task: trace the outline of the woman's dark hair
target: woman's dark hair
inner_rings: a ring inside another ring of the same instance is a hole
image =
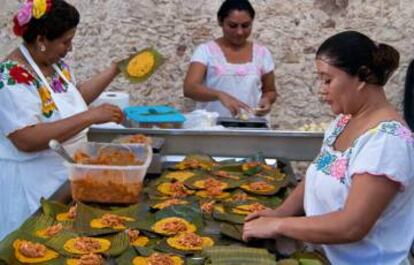
[[[409,65],[407,69],[405,84],[404,99],[404,117],[412,131],[414,131],[414,60],[412,60]]]
[[[75,7],[66,2],[62,0],[53,0],[52,3],[51,9],[40,18],[38,19],[32,18],[29,23],[27,29],[23,35],[23,39],[28,43],[33,43],[38,35],[45,36],[48,40],[52,40],[56,39],[60,37],[66,32],[71,29],[76,27],[79,23],[80,17],[79,13]]]
[[[317,51],[316,58],[324,61],[344,71],[352,76],[358,76],[360,80],[368,83],[382,86],[386,84],[392,74],[398,68],[400,55],[396,49],[389,45],[381,43],[378,44],[365,35],[355,31],[345,31],[332,36],[323,42]]]
[[[248,0],[225,0],[222,4],[218,11],[217,16],[220,23],[223,22],[226,17],[234,10],[245,11],[250,15],[253,20],[255,16],[255,11],[252,6]]]

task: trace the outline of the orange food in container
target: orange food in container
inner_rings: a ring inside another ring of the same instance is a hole
[[[77,163],[64,162],[69,171],[69,178],[71,185],[71,192],[73,200],[88,202],[130,204],[138,202],[140,192],[142,188],[145,175],[152,159],[152,147],[148,144],[121,144],[105,143],[85,142],[67,150]]]

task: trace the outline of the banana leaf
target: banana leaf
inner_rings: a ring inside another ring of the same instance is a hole
[[[203,218],[202,214],[197,203],[193,203],[189,205],[175,205],[159,211],[155,214],[155,221],[158,221],[165,218],[172,217],[180,217],[195,225],[197,228],[197,230],[203,229],[204,225]]]
[[[13,247],[13,242],[18,239],[25,240],[38,243],[45,243],[38,238],[33,236],[20,230],[16,230],[16,231],[8,235],[5,239],[0,242],[0,263],[12,265],[23,265],[27,263],[22,263],[18,261],[15,255],[15,251]],[[61,254],[58,258],[48,261],[41,263],[47,265],[62,265],[66,264],[66,260]]]
[[[191,173],[195,175],[193,176],[199,175],[203,175],[206,173],[202,170],[196,169],[192,170],[189,169],[185,170],[173,170],[175,171],[168,170],[164,171],[158,179],[159,182],[170,181],[174,181],[174,180],[183,182],[185,179],[184,180],[179,178],[172,178],[170,174],[175,174],[186,173],[184,174]],[[155,179],[154,183],[157,183]]]
[[[65,213],[69,211],[70,207],[69,205],[66,205],[56,201],[48,200],[41,198],[41,204],[42,210],[44,215],[49,216],[55,219],[56,219],[56,216],[61,213]]]
[[[236,225],[224,222],[220,224],[220,232],[224,235],[238,241],[243,242],[242,236],[243,232],[243,225]]]
[[[111,246],[109,250],[104,253],[105,255],[115,257],[121,255],[129,246],[129,239],[126,233],[122,232],[111,236],[104,236],[98,238],[103,238],[108,240],[111,242]],[[64,256],[71,257],[75,258],[81,256],[80,255],[68,252],[64,249],[64,245],[69,239],[75,238],[79,236],[78,234],[67,232],[63,232],[54,237],[45,243],[48,246],[54,249]]]
[[[31,217],[25,221],[22,225],[19,230],[20,230],[26,233],[30,234],[35,237],[41,242],[45,242],[49,239],[48,238],[44,238],[37,235],[38,232],[51,226],[61,223],[63,227],[63,231],[67,230],[71,230],[72,228],[73,221],[69,221],[59,222],[56,221],[51,217],[43,214]]]
[[[330,265],[330,263],[326,257],[322,254],[319,252],[313,251],[315,252],[303,251],[299,251],[292,254],[291,258],[293,258],[299,261],[300,265]]]
[[[299,261],[298,261],[295,259],[281,259],[283,260],[279,260],[277,263],[277,265],[300,265]]]
[[[125,222],[125,226],[128,228],[137,228],[139,219],[145,219],[149,211],[149,207],[144,204],[136,204],[128,207],[118,208],[114,210],[105,210],[92,207],[82,203],[78,202],[77,211],[77,215],[74,224],[74,228],[76,232],[82,235],[90,235],[88,236],[102,235],[121,232],[119,229],[109,228],[92,228],[90,224],[92,220],[102,217],[105,213],[109,213],[132,218],[136,221]]]
[[[116,263],[122,265],[132,264],[132,260],[137,256],[137,253],[133,247],[128,247],[127,250],[115,259]]]
[[[226,211],[222,212],[218,210],[215,208],[212,215],[215,220],[223,221],[228,222],[234,224],[244,224],[244,222],[245,216],[240,215],[231,213]]]
[[[158,68],[165,61],[162,55],[156,50],[152,48],[145,48],[132,55],[128,58],[119,62],[118,65],[119,70],[124,74],[124,77],[132,83],[137,83],[142,82],[148,79]],[[144,76],[138,77],[130,75],[127,70],[127,67],[129,63],[133,58],[139,54],[147,51],[152,52],[150,53],[154,55],[155,63],[151,70],[146,74]]]
[[[207,264],[222,265],[231,265],[235,264],[240,265],[248,265],[252,264],[259,265],[276,265],[276,257],[271,254],[265,249],[253,248],[237,246],[216,246],[203,250],[202,254],[208,258]]]

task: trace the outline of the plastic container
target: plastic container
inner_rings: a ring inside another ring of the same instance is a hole
[[[170,106],[161,105],[157,106],[133,106],[125,108],[124,111],[127,120],[130,126],[134,127],[145,128],[161,128],[168,129],[177,128],[181,128],[183,123],[186,119],[178,110]]]
[[[87,202],[110,203],[132,204],[138,202],[139,196],[143,185],[143,181],[152,159],[152,149],[150,145],[146,144],[132,144],[134,145],[105,143],[85,142],[71,148],[67,150],[72,157],[77,151],[81,151],[91,156],[96,156],[99,150],[103,148],[111,148],[131,151],[135,154],[136,158],[143,162],[142,165],[121,166],[101,165],[76,164],[65,162],[65,166],[69,169],[69,178],[71,185],[71,193],[74,200]]]

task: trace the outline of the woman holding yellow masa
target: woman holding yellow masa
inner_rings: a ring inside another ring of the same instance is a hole
[[[277,96],[274,77],[274,63],[270,51],[263,46],[247,40],[252,30],[255,12],[248,0],[225,0],[221,6],[217,15],[219,24],[223,32],[223,36],[198,46],[192,57],[190,66],[184,82],[184,95],[197,101],[196,109],[204,109],[211,112],[218,112],[221,117],[228,117],[239,115],[244,112],[252,113],[261,116],[269,113],[272,105],[275,101]]]
[[[86,106],[99,95],[119,73],[116,63],[87,81],[77,85],[72,69],[62,60],[72,48],[72,42],[79,20],[79,13],[73,6],[62,0],[27,0],[14,18],[14,33],[23,38],[23,43],[8,55],[0,65],[0,168],[0,239],[16,228],[32,213],[38,208],[40,198],[50,196],[67,178],[68,173],[63,166],[60,158],[48,148],[48,142],[55,138],[66,146],[85,141],[87,129],[90,125],[111,122],[120,123],[123,119],[123,111],[114,105],[106,104],[90,109]]]

